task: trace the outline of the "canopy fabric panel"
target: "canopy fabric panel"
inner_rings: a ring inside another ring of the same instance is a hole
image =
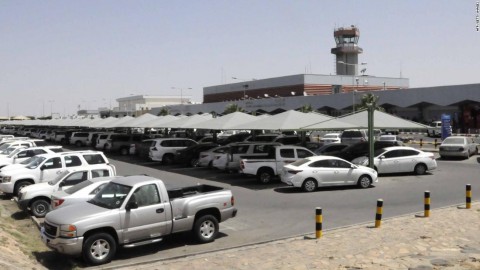
[[[189,128],[208,129],[215,130],[229,130],[236,126],[236,125],[250,123],[259,119],[255,116],[240,112],[234,112],[223,116],[210,119],[206,121],[191,124],[186,127]]]
[[[290,110],[279,114],[274,115],[261,119],[248,123],[233,126],[232,129],[247,130],[299,130],[303,127],[315,123],[317,123],[331,119],[332,117],[317,113],[307,113],[299,112],[294,110]]]

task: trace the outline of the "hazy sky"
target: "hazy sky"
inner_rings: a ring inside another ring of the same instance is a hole
[[[245,1],[209,0],[184,1],[180,0],[133,1],[107,0],[56,1],[0,0],[0,115],[50,115],[50,111],[62,114],[72,114],[79,108],[95,109],[101,106],[116,105],[115,98],[132,95],[180,95],[180,91],[171,87],[184,88],[183,95],[191,95],[193,100],[201,102],[203,87],[234,82],[233,77],[249,80],[306,73],[321,74],[335,74],[334,57],[329,50],[335,46],[333,28],[354,24],[360,28],[359,44],[364,51],[359,60],[368,63],[366,75],[410,78],[410,87],[480,83],[480,33],[476,29],[476,0],[449,1],[445,0],[362,1],[266,0]]]

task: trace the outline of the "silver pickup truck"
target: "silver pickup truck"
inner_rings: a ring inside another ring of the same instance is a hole
[[[109,262],[114,256],[118,247],[133,247],[158,242],[165,236],[173,233],[191,231],[197,240],[202,243],[213,242],[219,230],[219,223],[236,216],[237,210],[234,206],[234,198],[230,190],[208,185],[199,185],[167,190],[162,180],[147,176],[127,176],[116,178],[110,182],[89,201],[76,204],[57,209],[47,214],[44,221],[44,225],[41,229],[41,238],[48,247],[60,253],[77,256],[82,255],[87,262],[93,265],[97,265]]]

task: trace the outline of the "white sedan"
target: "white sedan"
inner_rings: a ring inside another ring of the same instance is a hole
[[[374,152],[374,166],[379,174],[386,173],[397,173],[412,172],[419,175],[425,174],[427,171],[436,169],[437,165],[434,154],[429,152],[425,152],[411,147],[397,146],[393,147],[388,147],[379,149]],[[368,157],[363,156],[352,160],[352,163],[362,165],[368,165]]]
[[[325,144],[338,143],[342,142],[341,141],[340,133],[327,133],[329,134],[325,134],[320,140],[320,142],[323,142]]]
[[[329,156],[313,156],[311,157],[305,158],[284,166],[281,176],[281,181],[289,185],[302,188],[304,191],[309,192],[315,191],[319,186],[331,186],[356,185],[362,188],[369,188],[373,182],[378,182],[377,172],[373,169],[363,166],[356,165],[337,157]]]
[[[473,155],[478,154],[477,145],[473,139],[473,138],[462,136],[450,136],[444,140],[441,144],[439,148],[439,154],[442,158],[445,157],[463,157],[469,159]]]
[[[93,198],[105,185],[118,176],[112,176],[108,177],[99,177],[88,180],[86,180],[67,189],[54,192],[51,196],[51,209],[55,209],[83,201],[87,201]]]

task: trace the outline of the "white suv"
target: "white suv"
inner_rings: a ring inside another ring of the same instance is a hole
[[[85,146],[87,145],[87,141],[89,134],[88,132],[73,132],[69,140],[69,143],[78,147]]]
[[[34,156],[42,154],[51,154],[58,153],[63,151],[62,146],[45,146],[41,147],[34,147],[24,148],[26,147],[19,148],[14,151],[7,156],[0,157],[0,169],[8,165],[22,162]]]
[[[102,151],[76,151],[74,152],[68,152],[38,155],[31,158],[30,163],[26,165],[18,164],[12,164],[1,169],[0,174],[0,191],[11,194],[17,195],[20,189],[26,186],[37,183],[53,180],[57,175],[70,168],[80,168],[98,164],[108,164],[108,160]]]
[[[149,152],[149,158],[153,161],[159,161],[165,164],[169,164],[173,163],[174,158],[176,151],[197,144],[197,142],[193,140],[186,138],[159,138],[157,139],[152,139]]]

